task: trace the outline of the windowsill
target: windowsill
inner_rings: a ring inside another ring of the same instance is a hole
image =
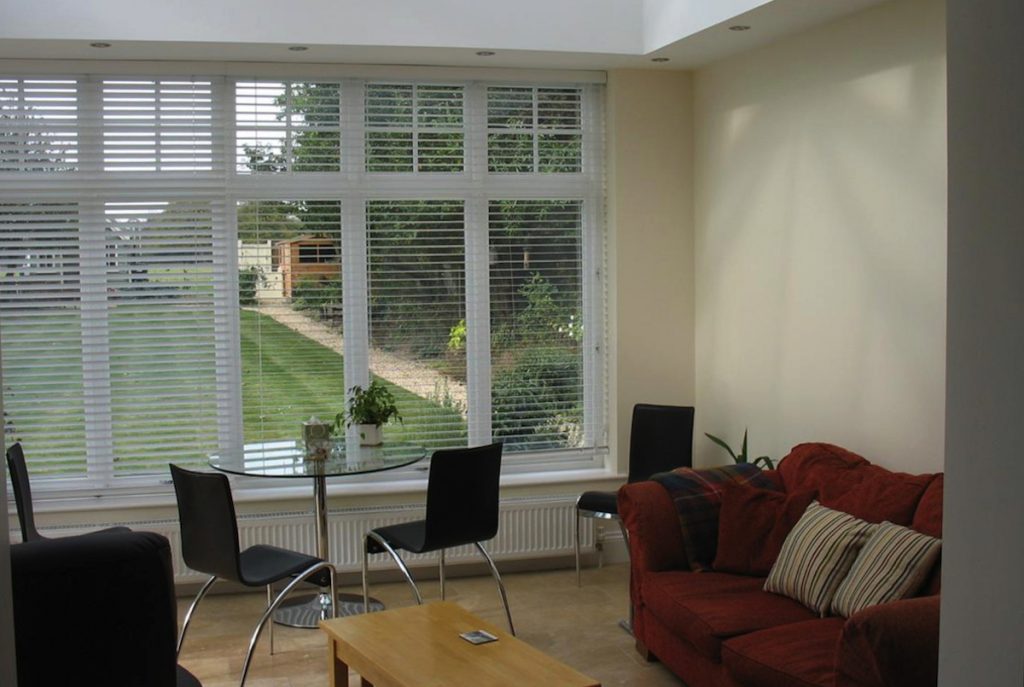
[[[175,499],[173,493],[169,491],[165,493],[62,498],[49,500],[36,498],[34,505],[37,513],[112,511],[124,509],[175,507]],[[510,474],[501,478],[501,488],[516,488],[599,481],[625,481],[626,476],[608,468],[593,468],[589,469]],[[341,480],[327,484],[327,498],[351,496],[393,495],[422,493],[426,491],[427,478],[413,480],[347,483]],[[295,480],[294,485],[265,488],[248,488],[236,484],[233,488],[234,500],[239,503],[273,502],[312,498],[312,480]]]

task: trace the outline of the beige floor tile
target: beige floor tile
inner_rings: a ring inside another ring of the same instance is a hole
[[[679,687],[682,683],[661,665],[644,663],[635,653],[632,637],[618,627],[618,620],[627,614],[628,567],[622,563],[584,571],[583,586],[577,589],[573,570],[512,574],[504,576],[519,638],[584,673],[598,679],[604,687]],[[237,685],[249,636],[266,600],[261,592],[250,594],[230,594],[207,597],[196,612],[180,660],[206,687],[227,687]],[[275,656],[268,655],[266,631],[260,640],[247,682],[248,687],[323,687],[326,683],[326,640],[320,631],[275,627]],[[504,613],[493,580],[489,577],[449,579],[447,598],[500,627],[505,627]],[[413,604],[412,597],[405,583],[373,584],[371,593],[391,608]],[[420,587],[426,601],[440,599],[437,581],[425,581]],[[190,599],[179,599],[179,619],[183,617]],[[352,676],[351,687],[359,687],[358,677]],[[359,592],[354,587],[342,591]]]

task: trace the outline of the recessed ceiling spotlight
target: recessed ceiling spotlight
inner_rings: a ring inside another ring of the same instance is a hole
[[[297,46],[292,46],[288,47],[289,52],[290,51],[297,52],[303,52],[308,50],[309,48],[307,46],[295,45]]]
[[[655,63],[665,63],[670,61],[670,58],[664,57],[654,57],[656,58],[651,58],[651,61]]]
[[[109,48],[112,44],[108,42],[91,42],[89,47],[100,48]]]
[[[751,27],[748,25],[734,25],[729,27],[729,31],[736,31],[738,32],[750,30]]]
[[[493,51],[486,50],[482,50],[480,51],[476,51],[475,55],[485,57],[494,56],[496,53]]]

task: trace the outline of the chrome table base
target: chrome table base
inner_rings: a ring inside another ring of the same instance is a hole
[[[321,592],[313,595],[296,596],[283,603],[274,614],[274,622],[279,625],[307,629],[317,628],[320,621],[332,618],[330,594]],[[356,615],[364,613],[362,595],[338,593],[337,597],[338,611],[338,617]],[[384,609],[384,605],[381,601],[371,598],[369,611],[379,611]]]

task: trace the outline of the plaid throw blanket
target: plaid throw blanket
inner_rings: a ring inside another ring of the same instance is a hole
[[[682,531],[685,548],[690,567],[694,571],[709,571],[716,554],[721,491],[728,483],[743,484],[756,488],[778,490],[777,486],[757,467],[751,464],[736,464],[707,469],[678,468],[669,472],[659,473],[651,477],[667,490],[676,507]]]

